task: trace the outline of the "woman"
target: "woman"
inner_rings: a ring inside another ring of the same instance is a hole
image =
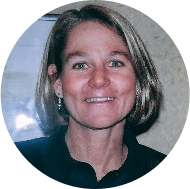
[[[155,68],[147,51],[142,41],[128,21],[123,16],[112,10],[103,7],[92,5],[84,6],[81,10],[69,10],[60,15],[49,36],[44,54],[43,62],[39,76],[36,93],[36,105],[39,117],[47,133],[54,132],[48,137],[17,143],[16,144],[19,149],[28,160],[37,168],[45,174],[58,181],[74,186],[86,188],[105,188],[117,186],[127,183],[139,178],[147,173],[160,163],[166,157],[163,154],[139,144],[134,136],[149,129],[154,122],[158,115],[162,97],[161,89]]]

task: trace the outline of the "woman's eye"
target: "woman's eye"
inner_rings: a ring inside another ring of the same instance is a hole
[[[73,69],[77,69],[81,70],[82,69],[86,69],[88,67],[86,63],[77,63],[73,65]]]
[[[118,61],[111,61],[110,66],[111,67],[122,67],[124,64],[122,62]]]

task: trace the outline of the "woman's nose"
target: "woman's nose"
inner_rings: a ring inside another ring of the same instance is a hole
[[[88,82],[88,84],[91,88],[95,88],[100,89],[100,88],[109,86],[111,82],[110,81],[106,68],[97,68],[93,70],[90,76],[90,78]]]

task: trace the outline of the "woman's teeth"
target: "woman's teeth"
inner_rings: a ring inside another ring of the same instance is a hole
[[[89,98],[84,101],[88,102],[101,102],[110,101],[114,100],[114,97],[99,97],[95,98]]]

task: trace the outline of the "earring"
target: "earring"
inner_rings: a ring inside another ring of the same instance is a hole
[[[58,110],[60,111],[62,107],[62,104],[61,99],[62,98],[58,97]]]
[[[63,99],[62,94],[61,96],[58,92],[56,95],[58,97],[58,101],[57,105],[58,107],[58,111],[61,111],[62,109],[63,103]]]

